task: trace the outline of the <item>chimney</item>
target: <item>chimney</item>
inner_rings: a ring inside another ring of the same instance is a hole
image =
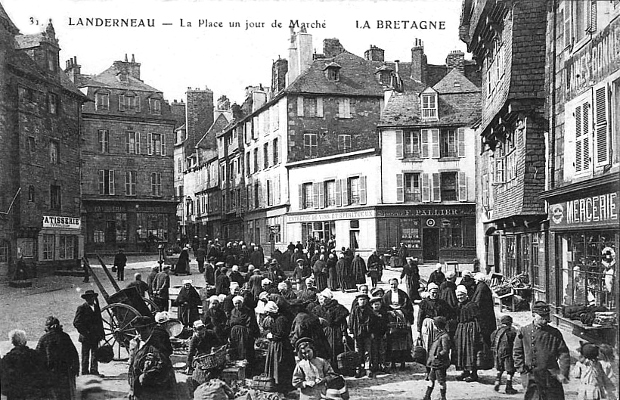
[[[65,72],[73,83],[79,84],[79,78],[81,74],[81,67],[77,62],[77,58],[75,55],[74,57],[66,61],[66,67]]]
[[[224,94],[217,99],[217,108],[215,108],[219,111],[225,111],[230,110],[230,101]]]
[[[399,74],[399,60],[395,60],[394,62],[395,66],[394,74],[392,76],[392,80],[391,85],[394,90],[400,92],[402,91],[402,79]]]
[[[302,30],[299,32],[295,33],[291,27],[291,44],[289,48],[289,57],[288,70],[286,84],[287,85],[294,81],[297,77],[306,71],[312,63],[313,59],[312,35]]]
[[[371,61],[378,61],[383,62],[384,60],[384,50],[376,46],[372,45],[370,45],[370,49],[365,51],[364,56],[365,59]]]
[[[140,75],[140,68],[141,64],[135,62],[135,57],[132,53],[132,61],[129,63],[127,54],[125,54],[125,61],[116,61],[113,63],[114,67],[118,70],[121,75],[121,80],[123,80],[123,75],[127,76],[127,75],[131,76],[136,79],[141,80]]]
[[[278,60],[274,61],[272,67],[272,77],[271,90],[274,95],[278,93],[284,89],[286,84],[286,74],[288,70],[288,62],[286,59],[282,59],[278,56]]]
[[[339,39],[335,38],[329,39],[323,39],[323,51],[324,57],[329,58],[334,57],[340,54],[345,51],[344,47],[340,43]]]
[[[450,71],[455,68],[460,72],[464,74],[464,53],[459,50],[452,50],[446,58],[446,62],[447,70]]]
[[[241,107],[237,104],[236,103],[231,106],[233,118],[235,119],[239,119],[243,118],[243,113]]]
[[[427,59],[426,55],[424,53],[424,49],[422,40],[415,38],[414,41],[414,45],[411,50],[412,57],[411,66],[411,78],[415,80],[420,82],[425,83],[426,79]]]

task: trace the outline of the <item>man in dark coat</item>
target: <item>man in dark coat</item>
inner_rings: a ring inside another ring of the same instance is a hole
[[[230,294],[230,280],[227,274],[228,271],[226,267],[222,267],[219,274],[216,278],[216,295],[223,294],[227,295]]]
[[[202,273],[204,272],[204,266],[206,255],[206,251],[203,244],[201,244],[198,249],[195,250],[194,255],[198,265],[199,272]]]
[[[213,257],[209,257],[206,264],[204,266],[204,276],[205,282],[207,285],[214,286],[215,284],[215,267],[213,263],[215,262],[215,258]]]
[[[26,333],[22,330],[14,330],[9,333],[9,337],[14,347],[0,360],[0,380],[1,384],[0,388],[2,395],[6,396],[7,400],[38,400],[48,398],[45,388],[47,381],[45,370],[44,362],[39,352],[27,346]]]
[[[127,258],[123,251],[123,249],[119,248],[117,253],[115,256],[113,265],[116,267],[117,276],[117,280],[122,281],[124,280],[124,270],[127,262]]]
[[[77,308],[73,323],[79,334],[79,340],[81,343],[81,371],[82,375],[89,374],[99,375],[97,360],[95,354],[100,341],[104,338],[104,331],[100,308],[97,300],[98,294],[89,288],[81,297],[86,301]]]
[[[135,287],[138,291],[140,294],[140,296],[144,298],[147,291],[149,291],[149,287],[146,282],[142,281],[142,275],[139,273],[135,273],[134,276],[134,281],[130,282],[127,286],[127,288],[131,288]]]
[[[484,342],[490,347],[491,343],[491,333],[497,328],[494,307],[494,302],[492,292],[487,284],[484,280],[485,276],[484,273],[479,272],[475,274],[474,279],[476,282],[476,288],[472,297],[471,301],[477,304],[481,314],[479,322],[481,330],[481,335]]]
[[[168,311],[169,307],[169,298],[170,278],[169,274],[170,270],[170,265],[165,265],[162,272],[159,272],[155,277],[153,281],[152,287],[153,295],[153,300],[161,311]]]
[[[192,284],[192,280],[184,280],[183,285],[177,297],[176,302],[178,306],[178,317],[185,327],[192,327],[194,322],[200,318],[198,310],[198,307],[201,303],[200,295]]]
[[[153,283],[157,274],[159,273],[159,267],[157,266],[153,266],[151,270],[151,271],[147,277],[146,283],[148,287],[149,298],[152,299],[154,298],[153,291]]]
[[[259,246],[254,246],[254,250],[252,252],[250,256],[250,260],[251,264],[255,266],[256,268],[260,268],[264,263],[264,255],[262,251]]]
[[[366,284],[366,277],[367,269],[365,261],[361,258],[359,254],[357,254],[352,261],[352,269],[355,279],[355,284]]]
[[[439,288],[446,279],[445,275],[442,271],[442,264],[437,262],[435,270],[430,274],[428,281],[428,283],[435,283]]]
[[[398,256],[400,264],[399,266],[405,265],[408,254],[408,250],[404,243],[400,243],[400,247],[398,249]]]
[[[570,365],[570,354],[561,332],[557,329],[548,325],[550,318],[549,306],[544,301],[536,301],[532,308],[533,320],[531,324],[524,326],[519,329],[515,340],[513,352],[515,367],[521,374],[523,385],[526,389],[524,399],[529,400],[537,399],[544,400],[564,400],[563,383],[567,383]]]

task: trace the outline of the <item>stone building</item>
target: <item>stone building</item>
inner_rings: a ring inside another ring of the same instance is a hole
[[[76,59],[68,61],[66,71],[93,101],[84,105],[82,112],[82,196],[84,231],[86,240],[85,251],[99,253],[114,252],[121,247],[128,251],[156,251],[158,242],[167,242],[176,238],[176,205],[173,182],[173,152],[175,119],[162,92],[144,82],[140,74],[140,66],[132,54],[131,61],[115,61],[112,66],[100,73],[92,76],[82,75]]]
[[[80,120],[81,106],[88,100],[63,72],[59,65],[59,44],[51,20],[41,33],[23,36],[0,4],[0,143],[0,228],[0,278],[15,278],[15,264],[22,255],[29,275],[52,273],[57,269],[79,266],[84,244],[81,228],[82,220],[80,213]]]
[[[548,241],[548,225],[544,202],[538,197],[545,185],[545,139],[547,128],[545,109],[545,54],[546,2],[527,0],[507,2],[464,0],[459,36],[467,45],[482,73],[482,114],[479,128],[480,138],[476,171],[479,191],[478,204],[479,237],[478,254],[483,268],[488,264],[492,271],[502,273],[509,279],[523,272],[529,275],[533,287],[534,299],[547,300],[550,281],[546,269],[545,245]]]
[[[547,17],[547,77],[549,118],[547,148],[546,188],[541,197],[546,201],[549,223],[548,251],[550,284],[548,298],[561,316],[562,305],[595,304],[617,311],[618,299],[618,268],[605,268],[603,254],[609,250],[617,257],[619,248],[619,223],[618,219],[620,182],[620,166],[618,152],[620,129],[620,55],[617,48],[620,35],[620,5],[619,1],[579,2],[560,0],[549,7]],[[584,332],[574,321],[565,320],[559,322],[572,324],[586,340],[602,340],[609,343],[617,339],[617,325],[615,331],[597,327]]]
[[[381,145],[381,205],[376,208],[377,232],[377,249],[384,253],[401,243],[408,247],[409,256],[416,257],[422,262],[453,261],[471,263],[476,256],[475,201],[475,183],[476,133],[472,128],[480,118],[480,89],[465,76],[465,61],[463,52],[455,51],[448,55],[446,64],[454,68],[438,82],[431,86],[417,80],[406,81],[404,85],[386,93],[387,100],[379,126]],[[476,75],[472,70],[469,74],[476,81]],[[414,52],[423,44],[418,42]],[[380,78],[385,68],[377,73]],[[403,70],[397,65],[396,70]]]

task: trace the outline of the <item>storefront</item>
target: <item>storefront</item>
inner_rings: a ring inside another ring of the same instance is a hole
[[[418,258],[422,262],[454,261],[471,263],[476,256],[475,245],[475,205],[463,204],[453,205],[423,205],[403,207],[386,207],[377,209],[377,251],[387,254],[393,247],[397,247],[403,242],[407,248],[409,256]]]
[[[104,204],[85,201],[84,206],[86,210],[85,222],[86,244],[85,248],[86,252],[101,252],[105,253],[116,252],[118,248],[124,248],[126,252],[156,252],[158,243],[172,241],[176,236],[176,202],[120,202],[112,204]]]
[[[42,227],[37,236],[36,240],[29,238],[20,238],[17,240],[18,252],[18,257],[22,254],[27,264],[29,259],[35,261],[39,272],[45,272],[40,269],[53,268],[58,269],[73,268],[80,265],[80,260],[83,255],[84,245],[84,239],[81,230],[81,218],[58,216],[49,216],[43,215]]]
[[[286,243],[290,242],[295,243],[300,240],[303,244],[312,236],[317,242],[335,240],[336,248],[350,248],[364,257],[369,256],[376,247],[376,210],[371,208],[366,208],[360,210],[325,212],[290,213],[286,215]]]

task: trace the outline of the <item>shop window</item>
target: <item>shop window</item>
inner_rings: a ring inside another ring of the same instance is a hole
[[[464,247],[463,236],[463,231],[461,221],[460,219],[442,219],[440,229],[440,244],[441,248],[459,248]]]
[[[505,241],[505,262],[506,270],[504,275],[513,277],[517,275],[521,272],[520,268],[518,264],[518,260],[517,237],[515,236],[506,236]]]
[[[55,236],[53,235],[43,234],[45,235],[42,235],[43,246],[42,259],[45,261],[53,260],[54,258],[54,242]]]
[[[325,207],[332,207],[336,205],[336,199],[335,180],[324,181],[325,204]]]
[[[109,153],[109,130],[105,129],[107,130],[98,130],[98,151],[101,153]]]
[[[21,239],[21,254],[26,258],[33,258],[35,253],[35,241],[34,239],[24,238],[25,239]]]
[[[409,248],[413,248],[417,249],[421,248],[420,229],[420,220],[418,219],[404,218],[400,220],[400,243],[404,243]]]
[[[326,242],[331,238],[335,238],[335,223],[332,221],[326,221],[324,222],[316,222],[302,223],[302,243],[306,243],[310,237],[316,241],[324,240]]]
[[[99,230],[95,229],[93,232],[93,242],[96,243],[105,243],[105,233],[103,230]]]
[[[50,209],[55,210],[60,210],[61,208],[61,187],[58,185],[51,185],[50,188]]]
[[[404,198],[405,202],[421,202],[421,190],[420,173],[404,173]]]
[[[305,156],[310,157],[316,157],[317,155],[317,134],[311,133],[306,133],[308,134],[304,134],[304,150]]]
[[[59,236],[58,259],[71,259],[75,258],[75,241],[76,237],[72,235],[61,235]]]

